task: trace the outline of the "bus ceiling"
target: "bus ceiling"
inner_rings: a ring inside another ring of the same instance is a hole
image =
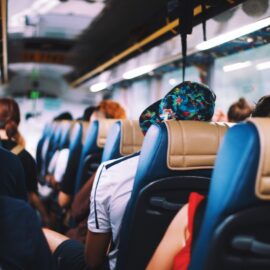
[[[9,64],[9,72],[11,76],[21,69],[22,65],[26,63],[36,64],[56,65],[63,68],[61,74],[73,87],[77,87],[93,77],[170,39],[178,35],[179,25],[179,2],[185,0],[110,0],[106,1],[98,0],[61,0],[53,0],[49,1],[41,0],[25,1],[8,0],[8,26],[2,19],[2,29],[8,29],[8,45],[4,46],[5,38],[1,39],[3,52],[2,63],[1,61],[2,81],[7,77],[7,64]],[[246,1],[240,0],[204,0],[206,7],[204,14],[201,4],[203,0],[194,0],[194,26],[244,2],[255,2],[251,0]],[[255,1],[260,3],[264,6],[267,2],[266,11],[268,8],[268,0]],[[6,1],[1,1],[2,6]],[[2,31],[2,36],[6,32]]]

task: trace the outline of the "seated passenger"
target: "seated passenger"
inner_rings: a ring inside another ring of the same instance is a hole
[[[204,212],[206,199],[201,195],[197,193],[191,193],[187,204],[182,207],[169,226],[164,236],[154,254],[146,270],[153,270],[157,269],[162,270],[172,269],[183,270],[188,269],[189,263],[190,262],[191,248],[196,239],[197,228],[199,228]],[[270,95],[260,98],[251,116],[254,117],[270,117]],[[195,223],[197,227],[193,227]],[[200,211],[199,215],[196,214]]]
[[[73,117],[70,112],[66,111],[68,112],[63,112],[52,119],[55,121],[68,120],[73,120]]]
[[[25,150],[23,146],[19,144],[21,137],[18,131],[18,126],[20,122],[20,114],[19,107],[15,100],[8,98],[0,98],[0,134],[2,147],[12,152],[17,155],[20,160],[24,170],[25,179],[29,202],[31,203],[38,209],[46,223],[49,221],[47,213],[40,199],[37,194],[38,187],[37,186],[37,170],[35,161],[31,155]]]
[[[250,117],[251,114],[253,110],[253,107],[249,104],[245,98],[240,98],[237,102],[233,103],[230,107],[227,114],[228,114],[228,121],[237,123],[243,121],[249,117]]]
[[[267,95],[260,98],[255,107],[252,113],[252,117],[270,117],[270,95]]]
[[[130,197],[139,159],[139,152],[133,155],[102,163],[97,171],[91,194],[91,199],[90,214],[88,220],[88,228],[85,251],[85,259],[88,266],[92,269],[99,269],[106,261],[106,256],[109,256],[110,269],[115,269],[117,255],[119,242],[118,236],[120,227],[127,203]],[[153,123],[159,123],[165,120],[173,119],[178,120],[189,120],[210,121],[213,115],[216,96],[207,86],[198,83],[188,82],[184,82],[174,88],[161,100],[153,104],[142,113],[140,119],[140,125],[144,134]],[[62,261],[58,264],[58,269],[76,269],[74,262],[80,260],[84,262],[83,254],[84,247],[73,240],[68,240],[59,236],[54,239],[53,233],[47,230],[45,234],[49,242],[55,242],[51,246],[55,256],[56,262],[60,256]],[[113,244],[108,255],[109,247],[111,240]],[[68,265],[73,265],[69,268]]]
[[[52,257],[47,243],[42,231],[35,212],[28,204],[23,201],[3,196],[0,196],[0,269],[4,269],[41,270],[49,270],[53,269]]]
[[[126,118],[126,114],[124,109],[123,108],[119,103],[112,100],[104,100],[100,102],[100,103],[96,108],[96,109],[92,114],[90,118],[90,122],[95,120],[102,119],[124,119]],[[59,170],[63,173],[62,175],[62,179],[60,187],[60,190],[58,198],[59,205],[62,207],[66,207],[71,201],[72,196],[74,191],[75,179],[72,183],[69,178],[65,178],[64,175],[64,170]],[[66,167],[62,165],[62,169]],[[57,166],[55,170],[57,171]],[[57,174],[60,175],[60,173]]]
[[[26,184],[23,167],[18,157],[6,150],[1,147],[0,148],[0,195],[2,195],[19,199],[26,201],[28,200],[27,193]]]
[[[219,109],[216,109],[214,114],[212,118],[212,121],[217,122],[227,122],[228,120],[227,116],[220,107]]]

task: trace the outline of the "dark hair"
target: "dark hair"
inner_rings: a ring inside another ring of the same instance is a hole
[[[252,117],[270,117],[270,95],[268,95],[260,98],[255,107],[254,111],[252,113]]]
[[[72,113],[66,112],[64,112],[60,114],[53,119],[54,120],[56,121],[61,120],[73,120],[73,118],[71,114]]]
[[[90,118],[92,114],[97,108],[93,106],[88,106],[90,107],[87,107],[84,111],[82,118],[83,121],[89,121]]]
[[[236,122],[236,123],[244,120],[250,116],[253,110],[252,106],[247,102],[245,98],[239,98],[239,100],[231,105],[228,111],[228,120],[231,122]]]
[[[14,99],[8,98],[0,98],[0,127],[1,129],[5,129],[7,135],[9,139],[16,137],[18,133],[18,126],[20,122],[20,114],[19,107],[17,103]]]

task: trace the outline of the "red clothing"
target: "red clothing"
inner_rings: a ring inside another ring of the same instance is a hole
[[[187,270],[190,262],[191,248],[193,229],[194,218],[196,211],[196,210],[200,203],[204,198],[204,196],[194,192],[190,194],[188,204],[188,230],[190,234],[189,238],[187,239],[186,244],[175,257],[174,259],[173,270]]]

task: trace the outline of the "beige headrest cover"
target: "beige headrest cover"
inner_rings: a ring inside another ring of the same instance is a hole
[[[232,124],[226,123],[205,122],[197,121],[177,121],[174,120],[165,122],[168,132],[168,140],[167,163],[168,168],[172,170],[182,170],[205,169],[213,168],[216,157],[216,155],[224,135],[227,130]]]
[[[249,119],[249,122],[253,123],[256,127],[258,131],[260,140],[260,153],[259,164],[257,174],[255,189],[256,196],[261,199],[268,200],[270,200],[270,119],[268,118],[251,118],[253,119]]]
[[[122,129],[121,130],[120,154],[124,156],[128,155],[140,150],[143,142],[144,137],[140,128],[139,123],[137,120],[121,120]]]
[[[81,121],[82,127],[82,143],[84,146],[86,138],[87,137],[87,133],[89,126],[90,122],[86,121]]]
[[[103,120],[98,120],[99,122],[98,130],[97,145],[98,147],[103,148],[106,142],[107,137],[110,129],[115,122],[120,119],[101,119]]]

